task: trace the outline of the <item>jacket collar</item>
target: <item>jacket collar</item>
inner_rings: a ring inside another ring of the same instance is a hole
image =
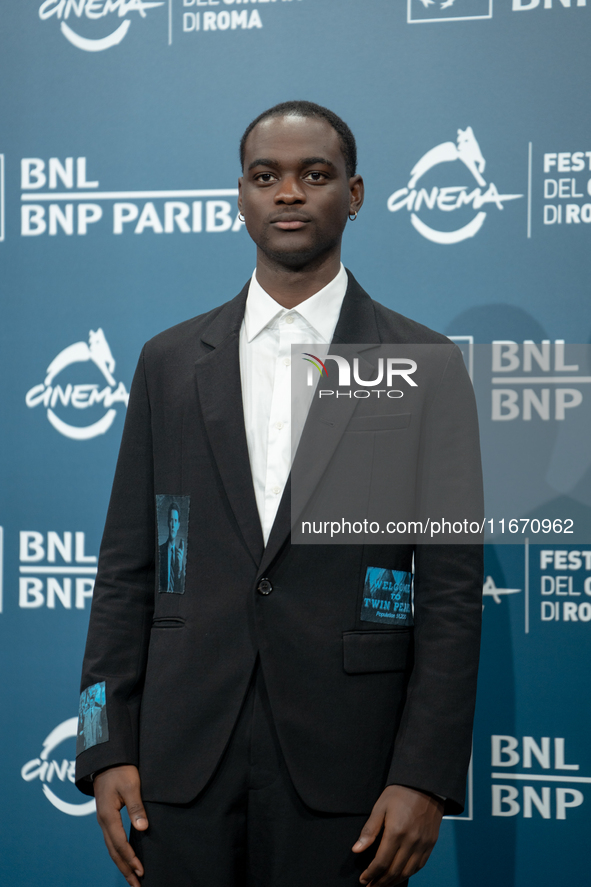
[[[239,359],[239,331],[243,319],[248,289],[248,282],[237,297],[221,307],[202,334],[202,342],[211,349],[196,361],[195,368],[198,393],[204,421],[215,461],[238,528],[247,549],[256,565],[260,563],[264,548],[263,537],[256,502],[250,466],[244,420]]]
[[[202,342],[212,347],[218,347],[228,336],[238,335],[244,316],[250,281],[248,281],[238,295],[230,301],[222,305],[209,324],[201,334]]]

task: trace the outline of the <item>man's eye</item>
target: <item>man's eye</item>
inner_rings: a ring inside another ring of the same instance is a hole
[[[257,176],[257,181],[260,181],[264,183],[268,183],[272,181],[274,177],[273,174],[269,173],[262,173]]]
[[[317,171],[312,171],[314,172],[309,172],[306,176],[306,178],[313,181],[313,182],[317,182],[321,181],[326,178],[325,174]]]

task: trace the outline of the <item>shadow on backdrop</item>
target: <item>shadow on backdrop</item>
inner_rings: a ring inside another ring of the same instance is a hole
[[[516,714],[515,705],[516,695],[513,633],[510,607],[515,605],[507,596],[500,597],[498,603],[489,595],[484,600],[482,645],[474,733],[474,823],[454,822],[459,887],[515,887],[517,842],[517,818],[491,817],[491,734],[515,735]],[[445,331],[449,336],[472,336],[475,343],[489,344],[495,340],[510,340],[521,342],[527,339],[539,342],[548,336],[540,324],[526,311],[507,304],[493,304],[467,309],[452,320]],[[485,549],[485,577],[490,576],[497,588],[524,588],[523,547],[487,545]]]

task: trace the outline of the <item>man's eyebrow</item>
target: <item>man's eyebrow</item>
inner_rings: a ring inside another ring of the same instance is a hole
[[[327,158],[316,156],[314,157],[305,158],[299,161],[299,165],[302,167],[309,167],[315,165],[324,165],[336,170],[335,164]],[[266,166],[275,168],[279,168],[280,164],[278,161],[267,158],[258,158],[248,165],[248,171],[258,166]]]
[[[336,170],[336,166],[333,162],[326,158],[320,157],[309,157],[311,158],[306,158],[300,161],[301,166],[306,167],[317,165],[325,165],[330,167]]]
[[[277,168],[280,164],[276,161],[271,159],[265,158],[258,158],[248,165],[248,168],[249,171],[255,167],[260,166],[269,166]]]

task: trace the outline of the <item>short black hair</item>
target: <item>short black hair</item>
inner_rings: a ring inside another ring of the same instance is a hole
[[[355,138],[349,126],[337,115],[329,109],[309,101],[298,101],[294,100],[281,103],[274,106],[263,112],[248,125],[240,141],[240,162],[243,169],[244,165],[245,147],[248,136],[259,123],[268,118],[282,116],[295,116],[320,118],[326,120],[338,135],[341,147],[345,160],[347,174],[350,178],[356,174],[357,162],[357,150]]]

